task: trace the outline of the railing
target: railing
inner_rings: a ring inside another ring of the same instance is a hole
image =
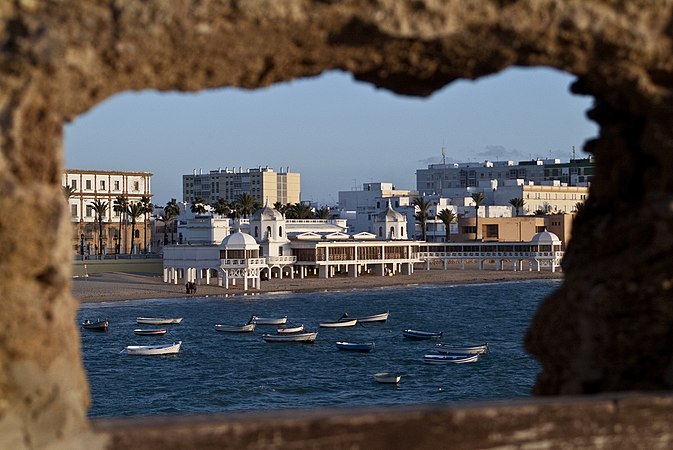
[[[260,265],[266,265],[266,258],[250,258],[248,259],[226,259],[222,260],[224,264],[228,266],[231,265],[245,266]]]
[[[294,263],[298,260],[296,256],[269,256],[265,259],[267,259],[268,264],[289,264]]]

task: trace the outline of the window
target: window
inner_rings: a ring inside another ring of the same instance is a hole
[[[135,238],[140,238],[140,232],[139,230],[135,230]]]
[[[259,231],[258,226],[255,226],[254,231],[254,236],[255,238],[259,237],[259,233],[258,233]]]
[[[395,236],[394,227],[391,226],[390,229],[390,235],[393,239]]]
[[[86,189],[89,190],[92,188],[91,185],[91,180],[86,180],[85,183]]]
[[[465,234],[475,234],[477,229],[476,226],[465,226],[463,227],[462,228],[462,233]]]
[[[121,190],[120,189],[120,183],[119,181],[115,181],[114,184],[114,189],[117,191]]]
[[[76,190],[77,188],[77,180],[71,180],[71,186],[73,190]]]
[[[382,227],[379,227],[378,233],[379,237],[382,237],[383,235]]]
[[[101,190],[105,190],[106,189],[105,185],[106,186],[105,180],[100,180],[100,188]]]
[[[544,226],[536,226],[536,233],[546,232],[544,231],[546,231],[546,227]]]
[[[138,181],[134,181],[134,191],[139,191],[139,183]]]
[[[282,226],[279,226],[279,237],[282,237],[283,235],[283,231]]]
[[[93,215],[93,208],[89,205],[87,205],[86,208],[86,217],[92,217]]]
[[[74,204],[71,204],[71,216],[74,218],[78,217],[78,205]]]
[[[498,225],[496,224],[487,224],[486,227],[486,238],[498,238]]]

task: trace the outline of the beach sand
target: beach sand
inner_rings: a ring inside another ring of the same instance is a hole
[[[249,290],[248,293],[283,292],[304,292],[330,290],[368,289],[380,287],[431,284],[454,284],[477,283],[537,279],[562,278],[562,272],[504,271],[451,268],[447,269],[417,270],[411,275],[380,276],[366,275],[355,278],[343,276],[326,279],[315,278],[293,279],[287,278],[262,281],[260,290]],[[244,295],[242,287],[226,290],[222,287],[211,285],[199,285],[196,294],[186,295],[184,284],[175,285],[164,283],[161,276],[115,272],[111,273],[92,274],[86,278],[72,278],[72,295],[82,302],[104,302],[120,300],[213,296],[236,295]]]

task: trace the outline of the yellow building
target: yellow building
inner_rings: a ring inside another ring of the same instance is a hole
[[[548,231],[558,236],[565,248],[571,237],[573,214],[552,214],[548,215],[511,217],[479,217],[477,240],[484,242],[529,242],[537,233]],[[459,218],[458,223],[458,233],[451,236],[451,242],[465,242],[474,241],[477,228],[477,221],[473,218]]]

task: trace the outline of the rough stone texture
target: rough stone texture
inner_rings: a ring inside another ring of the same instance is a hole
[[[665,0],[480,0],[446,2],[434,0],[309,1],[305,0],[172,0],[6,0],[0,2],[0,206],[0,293],[3,303],[0,336],[0,448],[76,447],[87,432],[87,388],[79,354],[74,318],[76,306],[69,293],[68,219],[59,186],[62,163],[62,125],[119,91],[146,89],[193,91],[224,86],[254,88],[330,70],[350,71],[356,78],[405,95],[428,95],[457,78],[476,78],[513,66],[551,66],[578,76],[573,91],[596,98],[590,117],[601,126],[600,136],[585,147],[596,156],[597,167],[589,201],[579,217],[564,266],[567,278],[562,288],[541,306],[525,342],[544,367],[534,390],[541,394],[574,394],[637,389],[671,389],[673,382],[673,186],[672,73],[673,1]]]

